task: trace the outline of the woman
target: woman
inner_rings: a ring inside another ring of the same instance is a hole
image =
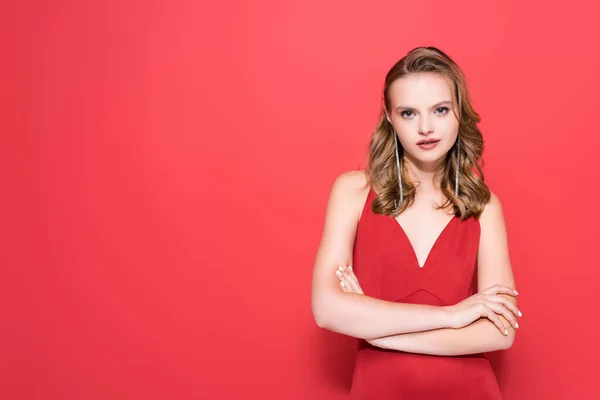
[[[470,103],[463,72],[445,53],[433,47],[420,47],[413,50],[392,67],[385,79],[381,117],[371,139],[368,164],[364,171],[352,171],[341,174],[333,184],[327,208],[324,228],[314,267],[311,300],[313,315],[318,326],[360,339],[350,397],[359,399],[501,399],[498,383],[484,353],[511,348],[521,313],[518,309],[501,203],[485,184],[479,161],[483,151],[483,137],[476,124],[481,119]]]

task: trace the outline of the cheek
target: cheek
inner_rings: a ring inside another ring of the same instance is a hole
[[[459,124],[457,120],[454,119],[450,120],[442,122],[438,126],[438,133],[441,138],[446,138],[453,143],[455,142],[458,135]]]
[[[402,147],[403,148],[410,148],[411,145],[414,140],[409,136],[404,136],[400,134],[399,133],[398,137],[400,144]]]
[[[439,122],[438,127],[442,130],[450,132],[455,131],[457,131],[459,126],[459,122],[453,114],[450,114],[443,118],[438,121]]]
[[[396,130],[398,139],[399,139],[400,144],[404,147],[411,144],[419,135],[417,129],[410,126],[404,126],[401,128]]]

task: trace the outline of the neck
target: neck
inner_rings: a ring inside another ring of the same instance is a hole
[[[408,169],[408,173],[411,179],[417,182],[417,192],[428,193],[438,192],[440,190],[441,182],[441,175],[434,182],[434,174],[438,167],[444,162],[444,158],[430,162],[425,162],[413,159],[412,159],[407,155],[405,155],[405,159]]]

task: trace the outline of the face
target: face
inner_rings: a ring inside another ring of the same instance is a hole
[[[389,95],[391,108],[388,112],[388,118],[397,133],[400,143],[404,149],[404,153],[408,160],[417,166],[423,165],[436,164],[444,160],[447,153],[455,143],[457,138],[459,123],[453,111],[454,103],[451,87],[443,77],[436,73],[413,73],[395,81],[389,88]],[[437,141],[437,143],[428,145],[418,145],[422,141]]]

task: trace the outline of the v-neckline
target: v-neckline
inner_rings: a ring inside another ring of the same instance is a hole
[[[397,225],[405,238],[411,250],[413,257],[413,259],[417,266],[421,271],[426,267],[429,260],[432,254],[439,242],[441,238],[448,229],[452,223],[458,217],[454,214],[452,217],[446,224],[442,230],[438,235],[431,248],[426,256],[425,260],[422,266],[419,263],[418,257],[413,245],[410,239],[402,226],[398,220],[394,217],[392,217],[394,221],[395,225]]]

